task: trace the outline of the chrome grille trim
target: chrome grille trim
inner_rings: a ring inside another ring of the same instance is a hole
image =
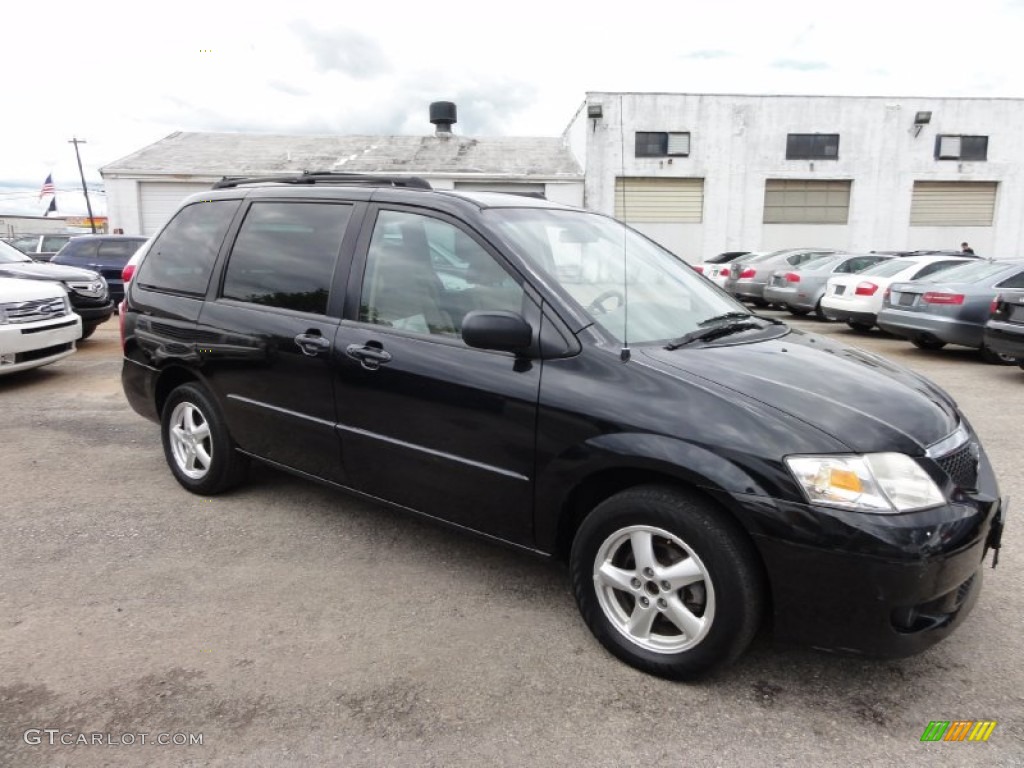
[[[63,317],[70,313],[65,306],[65,299],[59,298],[52,298],[19,302],[12,302],[0,304],[0,308],[4,310],[9,323],[15,324],[20,323],[26,323]]]

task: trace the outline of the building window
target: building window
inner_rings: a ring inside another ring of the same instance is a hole
[[[635,132],[635,157],[657,157],[690,156],[690,132]]]
[[[783,224],[846,224],[848,220],[851,185],[851,180],[768,179],[765,186],[764,223]]]
[[[787,134],[786,159],[819,159],[834,160],[838,158],[839,134]]]
[[[988,136],[938,135],[936,139],[935,150],[935,158],[940,160],[983,161],[987,160]]]
[[[992,226],[998,184],[994,182],[943,182],[915,181],[911,201],[910,226]]]

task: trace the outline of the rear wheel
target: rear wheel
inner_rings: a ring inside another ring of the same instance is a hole
[[[164,405],[161,423],[161,432],[166,460],[174,476],[183,487],[196,494],[211,495],[225,491],[238,484],[244,477],[248,463],[247,458],[237,452],[218,407],[203,387],[190,382],[180,386],[171,392]]]
[[[809,314],[810,310],[799,308],[787,307],[788,311],[792,314],[799,317],[805,316]]]
[[[1012,365],[1018,363],[1018,359],[1014,356],[1009,355],[997,352],[988,347],[983,345],[980,350],[980,354],[983,361],[990,364],[1001,365]]]
[[[823,310],[821,300],[819,299],[814,309],[814,312],[818,320],[826,322],[833,322],[827,316]]]
[[[937,350],[946,346],[946,342],[930,337],[922,337],[911,338],[911,342],[920,349],[927,350]]]
[[[757,307],[767,307],[771,304],[766,300],[762,298],[752,298],[750,300],[753,305]]]
[[[764,603],[760,565],[747,535],[724,513],[702,500],[666,486],[643,486],[621,492],[601,503],[584,521],[574,539],[570,563],[573,588],[581,614],[598,641],[615,656],[642,671],[670,679],[692,679],[736,658],[747,648],[760,623]]]
[[[871,324],[856,321],[852,320],[848,320],[847,325],[852,329],[859,332],[868,332],[872,330],[874,326]]]

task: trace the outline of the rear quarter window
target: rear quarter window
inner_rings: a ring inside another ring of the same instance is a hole
[[[217,256],[233,217],[240,204],[240,200],[214,200],[194,203],[182,208],[168,224],[151,246],[139,269],[136,279],[139,286],[170,292],[202,295],[207,290]]]

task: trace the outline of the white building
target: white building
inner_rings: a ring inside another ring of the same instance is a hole
[[[777,96],[616,93],[590,92],[565,134],[585,170],[585,206],[621,217],[691,262],[726,250],[764,250],[806,246],[843,248],[855,251],[909,249],[956,249],[966,240],[979,255],[1024,257],[1024,99]]]
[[[449,122],[454,122],[454,106],[449,121],[437,120],[437,134],[422,136],[301,136],[178,132],[100,169],[107,195],[110,231],[149,235],[157,231],[188,195],[207,190],[224,176],[257,176],[308,171],[352,172],[390,176],[411,175],[426,178],[435,189],[463,189],[542,194],[551,200],[573,205],[583,204],[583,173],[563,137],[468,137],[451,134]]]

